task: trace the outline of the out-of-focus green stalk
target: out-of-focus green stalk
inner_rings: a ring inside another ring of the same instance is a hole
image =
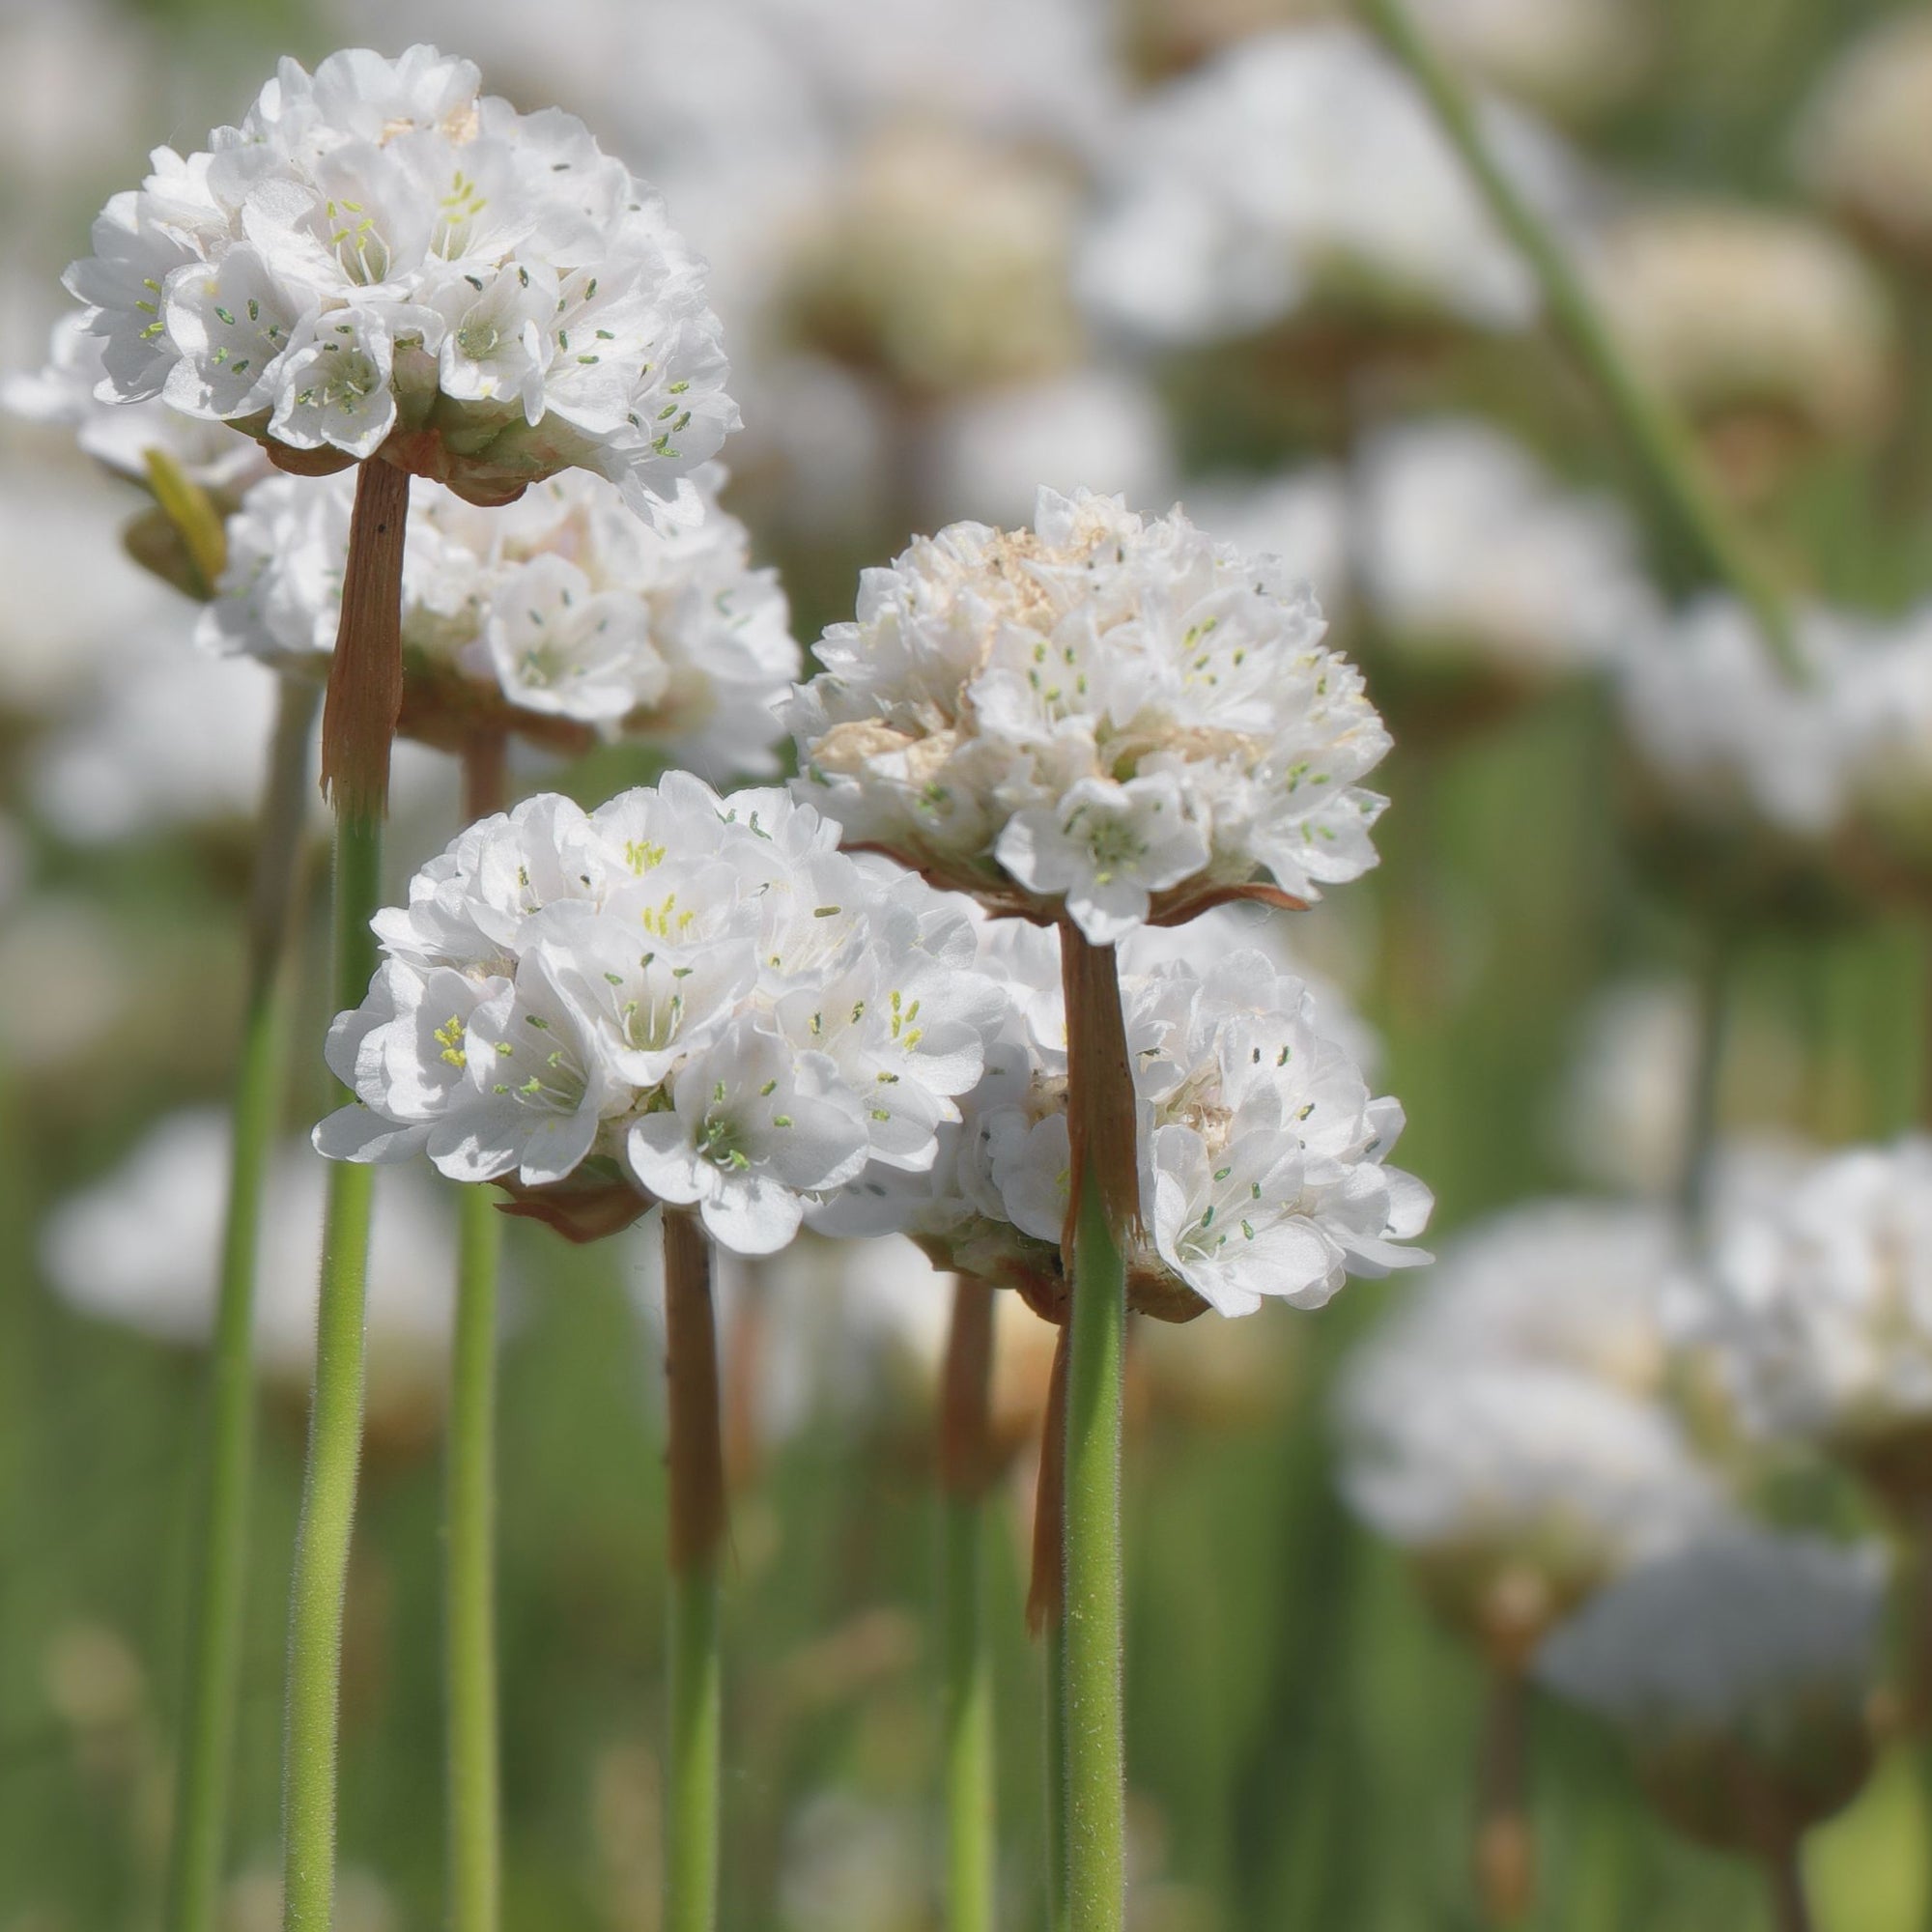
[[[995,1291],[983,1282],[963,1274],[957,1278],[943,1378],[940,1452],[940,1605],[947,1932],[993,1932],[997,1874],[991,1662],[985,1594],[988,1492],[993,1477],[989,1407]]]
[[[1069,923],[1060,930],[1068,1036],[1069,1113],[1075,1207],[1070,1258],[1065,1485],[1065,1684],[1067,1908],[1069,1932],[1120,1932],[1125,1916],[1125,1833],[1122,1504],[1122,1398],[1126,1320],[1126,1249],[1137,1212],[1136,1116],[1113,948],[1092,946]]]
[[[321,1291],[307,1458],[293,1577],[284,1749],[284,1924],[287,1932],[333,1932],[339,1685],[345,1599],[364,1413],[366,1265],[375,1170],[364,1163],[336,1162],[330,1168],[325,1221]],[[342,1008],[358,1006],[375,966],[375,943],[368,924],[379,905],[382,829],[377,819],[338,815],[335,850],[335,995]]]
[[[1549,225],[1507,175],[1490,149],[1469,94],[1454,71],[1428,42],[1401,0],[1362,0],[1367,16],[1417,82],[1501,226],[1523,255],[1538,279],[1550,317],[1594,383],[1651,479],[1653,487],[1702,554],[1713,574],[1731,588],[1751,612],[1780,666],[1794,682],[1805,682],[1807,674],[1784,593],[1709,479],[1695,446],[1675,412],[1638,373]]]
[[[711,1295],[708,1236],[693,1215],[668,1208],[663,1210],[667,1307],[668,1463],[669,1490],[669,1746],[668,1769],[665,1932],[714,1932],[718,1915],[722,1761],[722,1676],[718,1565],[726,1524],[716,1325]]]
[[[191,1598],[190,1639],[165,1917],[168,1932],[204,1932],[215,1919],[226,1848],[232,1748],[242,1661],[249,1505],[252,1488],[256,1386],[252,1350],[253,1315],[263,1190],[279,1124],[286,1081],[284,1042],[285,967],[307,802],[310,742],[321,689],[287,677],[281,684],[254,852],[242,1028],[232,1106],[232,1143],[210,1377],[208,1438],[199,1507],[199,1561]]]
[[[455,1932],[497,1932],[500,1917],[499,1772],[495,1602],[496,1369],[497,1287],[502,1223],[489,1187],[474,1183],[460,1188],[458,1286],[447,1449],[447,1762],[449,1823],[450,1923]]]

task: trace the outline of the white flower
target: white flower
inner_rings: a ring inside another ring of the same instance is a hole
[[[1176,958],[1123,980],[1124,1017],[1140,1100],[1141,1188],[1149,1243],[1131,1262],[1137,1279],[1185,1291],[1226,1315],[1248,1314],[1271,1297],[1308,1308],[1326,1302],[1349,1273],[1376,1274],[1426,1259],[1404,1244],[1421,1232],[1432,1203],[1419,1181],[1384,1164],[1403,1124],[1394,1102],[1375,1099],[1348,1054],[1319,1029],[1304,986],[1256,951],[1233,951],[1203,972]],[[980,966],[1005,995],[980,1081],[961,1097],[962,1122],[940,1135],[938,1158],[925,1173],[892,1174],[880,1160],[813,1220],[830,1231],[907,1230],[946,1264],[1052,1297],[1068,1201],[1069,1140],[1065,1114],[1065,1023],[1053,939],[1036,928],[998,922],[982,929]]]
[[[1173,777],[1164,775],[1121,782],[1090,777],[1073,785],[1053,808],[1030,808],[1009,820],[995,844],[995,857],[1021,885],[1041,897],[1065,896],[1068,912],[1093,945],[1110,945],[1147,922],[1152,894],[1177,885],[1205,867],[1211,854],[1204,827],[1187,816],[1180,788]]]
[[[1824,75],[1803,113],[1797,145],[1800,169],[1808,186],[1863,229],[1875,233],[1892,245],[1922,257],[1932,244],[1932,160],[1922,135],[1932,111],[1932,21],[1921,9],[1906,9],[1884,14],[1855,38]]]
[[[1744,412],[1827,440],[1870,438],[1884,432],[1895,391],[1894,325],[1883,285],[1851,243],[1808,216],[1738,205],[1692,202],[1632,212],[1592,236],[1587,264],[1599,298],[1644,373],[1686,412],[1706,422]]]
[[[1780,1535],[1737,1522],[1635,1571],[1609,1586],[1543,1645],[1536,1673],[1551,1690],[1598,1714],[1625,1733],[1642,1759],[1662,1767],[1699,1748],[1728,1747],[1782,1776],[1814,1785],[1833,1771],[1832,1745],[1852,1761],[1849,1783],[1855,1789],[1866,1762],[1865,1704],[1875,1687],[1887,1575],[1883,1551],[1875,1546],[1845,1548],[1812,1537]],[[1707,1786],[1706,1805],[1719,1795]]]
[[[50,1278],[64,1298],[88,1315],[121,1322],[168,1342],[205,1344],[213,1326],[231,1132],[225,1114],[210,1109],[177,1112],[154,1126],[111,1174],[60,1204],[48,1221],[41,1251]],[[369,1307],[372,1357],[379,1381],[402,1370],[419,1384],[424,1367],[435,1369],[446,1350],[454,1291],[448,1208],[420,1176],[407,1175],[382,1184],[374,1218]],[[327,1171],[299,1144],[275,1148],[267,1183],[254,1335],[256,1357],[278,1380],[305,1388],[315,1344],[316,1268]]]
[[[741,1254],[771,1253],[791,1238],[807,1210],[876,1161],[888,1169],[927,1170],[980,1073],[1000,1005],[977,972],[965,916],[913,877],[836,850],[836,830],[776,789],[721,796],[679,774],[585,813],[562,798],[540,797],[469,829],[412,881],[409,902],[374,922],[386,956],[361,1008],[339,1016],[329,1037],[328,1064],[358,1097],[316,1128],[316,1145],[333,1158],[391,1161],[422,1151],[447,1175],[534,1190],[534,1203],[598,1195],[619,1208],[600,1228],[637,1217],[652,1198],[697,1209],[717,1239]]]
[[[1630,1564],[1670,1547],[1712,1518],[1719,1497],[1662,1400],[1666,1364],[1662,1296],[1677,1252],[1667,1220],[1658,1211],[1550,1202],[1516,1211],[1461,1237],[1415,1295],[1354,1357],[1340,1393],[1345,1492],[1352,1507],[1380,1533],[1415,1551],[1455,1614],[1482,1619],[1497,1610],[1496,1594],[1534,1584],[1534,1600],[1516,1606],[1538,1625]]]
[[[1418,663],[1471,662],[1518,679],[1598,663],[1658,617],[1627,518],[1607,499],[1563,490],[1529,451],[1479,418],[1440,417],[1383,430],[1366,440],[1349,473],[1325,463],[1249,485],[1211,481],[1191,497],[1200,525],[1247,550],[1280,554],[1292,570],[1310,579],[1330,620],[1344,624],[1358,608],[1394,650]]]
[[[1913,1135],[1887,1149],[1866,1148],[1829,1156],[1794,1170],[1791,1160],[1734,1172],[1718,1195],[1708,1268],[1686,1283],[1681,1304],[1686,1337],[1714,1348],[1747,1425],[1761,1435],[1824,1441],[1854,1457],[1896,1433],[1921,1430],[1932,1411],[1932,1140]]]
[[[1601,661],[1638,625],[1653,618],[1652,596],[1638,567],[1634,533],[1622,512],[1606,498],[1571,494],[1558,488],[1528,452],[1490,426],[1472,419],[1444,419],[1384,432],[1367,444],[1361,458],[1356,553],[1365,596],[1380,624],[1411,654],[1476,652],[1508,670],[1526,672]]]
[[[1663,625],[1635,633],[1617,665],[1625,724],[1643,761],[1677,800],[1699,814],[1729,818],[1760,816],[1783,834],[1817,839],[1834,831],[1845,817],[1851,739],[1844,723],[1844,689],[1861,676],[1871,648],[1868,632],[1846,617],[1816,609],[1799,611],[1798,639],[1810,678],[1802,685],[1779,667],[1752,617],[1731,599],[1705,596]]]
[[[553,110],[526,116],[479,91],[475,67],[416,45],[394,61],[361,50],[333,54],[312,74],[286,59],[238,128],[216,128],[204,154],[156,150],[143,187],[114,196],[94,227],[94,254],[71,268],[67,281],[102,346],[101,400],[128,403],[162,396],[173,408],[342,465],[378,454],[480,502],[507,502],[531,482],[576,466],[609,477],[641,514],[666,513],[685,472],[713,454],[736,421],[699,262],[667,224],[662,204],[572,118]]]
[[[221,422],[205,420],[178,412],[158,400],[128,405],[103,403],[96,393],[105,374],[99,338],[88,332],[80,315],[68,315],[54,325],[46,366],[37,373],[10,376],[0,385],[0,405],[23,419],[71,427],[81,451],[130,481],[147,482],[149,451],[158,451],[192,480],[214,492],[237,493],[267,472],[269,466],[258,444]]]
[[[421,729],[446,728],[438,679],[461,680],[455,710],[470,715],[493,686],[501,702],[500,722],[542,736],[549,719],[660,745],[680,764],[713,776],[776,772],[777,704],[800,667],[784,597],[774,573],[750,567],[747,530],[716,501],[724,472],[709,465],[689,480],[697,518],[690,527],[660,531],[632,514],[613,486],[580,471],[547,479],[507,509],[481,511],[434,484],[412,491],[404,571],[405,670],[423,688]],[[229,564],[200,624],[204,644],[320,676],[336,636],[354,490],[353,477],[275,477],[254,486],[228,524]],[[417,714],[406,700],[405,730]]]
[[[824,672],[800,690],[786,714],[802,753],[800,788],[858,836],[990,902],[1051,917],[1064,907],[1091,930],[1124,931],[1146,920],[1184,917],[1202,901],[1268,874],[1287,895],[1317,897],[1319,883],[1352,879],[1375,861],[1368,832],[1383,802],[1357,785],[1389,745],[1354,668],[1322,646],[1320,611],[1271,558],[1251,561],[1202,534],[1179,514],[1144,521],[1114,498],[1041,490],[1032,531],[955,524],[862,579],[857,623],[833,627],[817,646]]]
[[[1084,249],[1079,285],[1099,319],[1160,343],[1203,342],[1266,328],[1323,299],[1355,302],[1497,330],[1526,327],[1538,308],[1533,278],[1502,237],[1413,84],[1373,41],[1341,24],[1252,36],[1149,97],[1114,138],[1109,195]],[[1570,193],[1552,141],[1519,114],[1485,103],[1490,137],[1519,184],[1548,208]]]

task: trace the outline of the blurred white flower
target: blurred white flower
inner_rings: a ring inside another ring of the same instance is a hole
[[[118,144],[122,130],[139,125],[153,94],[157,50],[146,22],[99,0],[66,0],[58,8],[17,0],[0,10],[0,178],[10,183],[10,219],[20,219],[19,203],[69,192],[74,179],[99,164],[105,129]]]
[[[661,200],[599,149],[580,122],[554,110],[526,116],[480,92],[477,69],[419,44],[392,62],[365,49],[333,54],[311,74],[286,58],[238,129],[216,129],[208,154],[158,149],[143,187],[114,196],[94,225],[94,254],[71,268],[67,282],[103,346],[102,400],[163,400],[185,413],[235,424],[325,469],[378,454],[480,502],[508,502],[527,484],[577,465],[609,477],[641,515],[682,512],[678,479],[712,455],[737,420],[700,264],[668,224]]]
[[[1136,501],[1163,500],[1170,494],[1177,465],[1160,398],[1143,379],[1113,367],[1088,367],[1045,383],[1002,387],[954,402],[929,423],[931,497],[961,517],[1004,526],[1027,521],[1042,483],[1066,493],[1083,486]]]
[[[780,1924],[783,1932],[903,1932],[925,1921],[928,1889],[923,1815],[914,1806],[869,1803],[849,1793],[823,1791],[807,1799],[788,1822],[779,1884]]]
[[[1904,252],[1922,256],[1932,249],[1932,155],[1923,132],[1932,120],[1932,12],[1909,7],[1883,14],[1854,39],[1820,80],[1802,114],[1797,142],[1799,169],[1808,187],[1864,231]]]
[[[861,838],[989,903],[1068,915],[1098,945],[1150,919],[1183,917],[1201,900],[1266,876],[1294,897],[1319,897],[1318,883],[1351,880],[1375,862],[1369,832],[1383,801],[1357,785],[1389,746],[1354,668],[1321,645],[1322,621],[1310,594],[1268,558],[1252,562],[1195,529],[1180,514],[1144,521],[1116,498],[1041,490],[1032,530],[955,524],[862,579],[857,623],[834,626],[816,647],[824,671],[799,690],[786,718],[800,746],[799,789]]]
[[[1895,387],[1893,321],[1882,284],[1851,243],[1805,215],[1747,206],[1693,201],[1634,210],[1602,226],[1591,238],[1587,265],[1598,296],[1642,369],[1678,406],[1704,422],[1754,417],[1829,440],[1865,438],[1885,428]]]
[[[1922,1432],[1932,1413],[1932,1139],[1912,1135],[1888,1148],[1863,1148],[1826,1156],[1795,1170],[1791,1159],[1734,1171],[1717,1195],[1708,1266],[1686,1283],[1680,1304],[1686,1336],[1714,1349],[1747,1427],[1764,1435],[1821,1441],[1857,1460],[1878,1452],[1889,1437]]]
[[[1473,419],[1447,419],[1388,430],[1369,441],[1360,458],[1355,553],[1364,596],[1379,625],[1416,657],[1464,653],[1522,673],[1598,662],[1653,613],[1653,598],[1639,566],[1634,531],[1621,509],[1605,497],[1566,492],[1504,433]]]
[[[1694,990],[1688,982],[1659,980],[1615,984],[1592,1001],[1582,1016],[1577,1049],[1569,1072],[1558,1124],[1564,1151],[1584,1179],[1626,1193],[1656,1197],[1667,1194],[1682,1181],[1690,1126],[1692,1071],[1697,1049],[1698,1019]]]
[[[1449,1615],[1489,1640],[1517,1645],[1621,1570],[1683,1540],[1719,1508],[1718,1493],[1662,1400],[1665,1356],[1661,1302],[1676,1250],[1668,1220],[1654,1210],[1558,1202],[1519,1208],[1459,1237],[1408,1302],[1356,1353],[1340,1389],[1344,1494],[1370,1525],[1417,1555],[1427,1581]]]
[[[106,1036],[132,1009],[140,983],[136,958],[123,932],[99,905],[74,894],[37,892],[23,899],[0,924],[0,984],[40,988],[33,1002],[11,1001],[0,1007],[0,1050],[16,1074],[48,1074]]]
[[[1251,553],[1273,554],[1313,582],[1324,612],[1339,625],[1364,615],[1394,649],[1417,662],[1477,662],[1518,679],[1600,663],[1635,631],[1655,621],[1655,598],[1644,578],[1631,523],[1608,497],[1566,490],[1504,432],[1476,418],[1443,417],[1385,429],[1365,441],[1350,472],[1325,462],[1249,485],[1219,478],[1188,494],[1201,526]]]
[[[1195,343],[1261,330],[1323,298],[1492,330],[1526,327],[1539,306],[1532,277],[1500,234],[1412,83],[1377,43],[1353,28],[1336,24],[1246,39],[1145,99],[1110,146],[1105,203],[1082,252],[1079,286],[1097,320],[1158,343]],[[1552,140],[1520,114],[1487,102],[1484,112],[1494,149],[1524,189],[1553,211],[1573,196],[1568,167]]]
[[[1706,1841],[1763,1852],[1838,1808],[1861,1783],[1872,1751],[1865,1706],[1875,1688],[1888,1565],[1878,1546],[1850,1548],[1734,1522],[1613,1582],[1546,1641],[1536,1661],[1537,1675],[1549,1689],[1598,1714],[1624,1734],[1665,1815]]]
[[[1870,659],[1869,629],[1834,612],[1809,608],[1799,612],[1798,641],[1810,675],[1803,685],[1786,674],[1773,656],[1753,618],[1732,599],[1710,594],[1658,627],[1634,634],[1617,666],[1626,728],[1643,763],[1681,806],[1721,819],[1761,817],[1782,833],[1819,838],[1834,831],[1845,817],[1850,738],[1845,726],[1845,690]]]
[[[153,1127],[114,1171],[57,1206],[45,1225],[41,1257],[53,1287],[78,1311],[172,1343],[203,1345],[213,1328],[232,1132],[225,1111],[210,1107],[175,1113]],[[419,1174],[387,1178],[379,1185],[371,1251],[368,1313],[372,1372],[379,1381],[415,1385],[440,1378],[454,1306],[453,1231],[450,1205]],[[305,1387],[312,1365],[327,1167],[298,1141],[276,1149],[264,1199],[255,1323],[255,1354],[265,1373],[292,1386]]]

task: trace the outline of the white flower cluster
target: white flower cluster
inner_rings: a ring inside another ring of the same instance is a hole
[[[1858,1728],[1875,1679],[1887,1569],[1878,1548],[1842,1548],[1812,1537],[1779,1535],[1739,1522],[1634,1571],[1609,1586],[1544,1644],[1536,1672],[1551,1689],[1612,1722],[1648,1754],[1666,1754],[1682,1741],[1732,1741],[1754,1754],[1779,1757],[1815,1742],[1818,1724],[1832,1719]]]
[[[1179,345],[1261,331],[1323,299],[1495,330],[1526,327],[1538,309],[1534,279],[1499,232],[1412,82],[1366,34],[1340,24],[1250,37],[1152,95],[1119,132],[1107,202],[1087,239],[1080,270],[1081,290],[1097,318],[1140,336]],[[1486,121],[1496,152],[1524,189],[1552,210],[1572,198],[1569,173],[1552,139],[1519,113],[1486,102]]]
[[[1846,724],[1849,689],[1863,676],[1869,658],[1867,634],[1845,616],[1816,609],[1800,611],[1798,639],[1808,676],[1803,683],[1787,674],[1773,656],[1753,617],[1733,599],[1713,595],[1702,598],[1661,625],[1634,634],[1618,664],[1622,711],[1633,742],[1645,765],[1684,806],[1704,816],[1761,818],[1782,833],[1802,838],[1824,838],[1842,822],[1856,746]]]
[[[777,705],[800,668],[784,595],[773,572],[749,568],[749,533],[715,500],[723,472],[708,465],[692,479],[702,516],[692,527],[658,529],[635,516],[612,486],[585,472],[564,472],[532,488],[514,506],[481,511],[446,489],[421,485],[412,493],[403,582],[405,659],[419,683],[458,679],[458,689],[405,706],[404,729],[457,728],[484,700],[478,692],[500,693],[510,722],[535,731],[546,718],[674,744],[678,761],[706,775],[776,771]],[[354,497],[353,476],[315,479],[275,476],[254,487],[228,525],[229,565],[200,624],[203,645],[301,671],[323,669],[335,642]]]
[[[1708,1267],[1685,1281],[1679,1299],[1685,1338],[1714,1349],[1747,1426],[1761,1435],[1821,1441],[1852,1454],[1897,1432],[1922,1432],[1932,1420],[1932,1139],[1912,1135],[1891,1147],[1856,1149],[1806,1163],[1733,1174],[1719,1191]]]
[[[1644,579],[1630,523],[1613,501],[1565,489],[1528,451],[1492,424],[1468,417],[1443,417],[1387,428],[1366,441],[1350,470],[1324,464],[1291,472],[1258,486],[1211,482],[1189,498],[1199,524],[1248,552],[1273,554],[1310,580],[1330,621],[1340,627],[1358,617],[1406,659],[1420,665],[1477,665],[1513,678],[1532,678],[1603,662],[1635,630],[1654,622],[1655,597]]]
[[[1515,1210],[1462,1237],[1414,1300],[1359,1351],[1343,1384],[1344,1490],[1352,1507],[1378,1531],[1415,1552],[1454,1611],[1481,1622],[1502,1610],[1539,1627],[1632,1563],[1672,1547],[1718,1513],[1718,1496],[1662,1399],[1666,1359],[1659,1305],[1675,1248],[1666,1218],[1648,1209],[1556,1202]]]
[[[185,414],[156,398],[127,404],[104,402],[98,393],[107,374],[101,338],[89,332],[81,315],[67,315],[55,323],[46,365],[38,372],[9,377],[0,386],[0,405],[23,419],[71,428],[82,452],[129,481],[147,482],[150,451],[158,451],[186,476],[210,491],[233,493],[266,473],[269,464],[259,444],[223,423]]]
[[[291,467],[335,469],[378,454],[489,504],[566,467],[585,467],[616,482],[640,513],[660,512],[685,471],[713,455],[737,420],[700,264],[667,222],[662,202],[566,113],[523,114],[480,90],[476,67],[417,45],[393,61],[362,49],[330,55],[312,74],[286,58],[239,128],[216,128],[206,153],[156,150],[144,186],[113,196],[94,226],[94,254],[69,270],[68,283],[103,346],[102,400],[163,400],[188,415],[232,423],[266,440]]]
[[[935,1161],[939,1131],[980,1079],[1000,995],[975,971],[971,916],[909,875],[837,851],[837,829],[776,790],[723,796],[682,773],[589,812],[549,794],[471,827],[412,881],[410,901],[374,922],[386,957],[362,1007],[338,1018],[328,1040],[328,1065],[359,1098],[317,1127],[317,1146],[332,1158],[398,1160],[421,1149],[450,1178],[537,1189],[602,1184],[696,1209],[716,1239],[738,1253],[771,1253],[793,1236],[809,1208],[874,1163],[918,1172]]]
[[[1390,745],[1355,668],[1322,644],[1322,620],[1311,594],[1269,557],[1252,561],[1197,530],[1181,514],[1143,521],[1117,498],[1041,490],[1032,529],[1007,532],[966,522],[916,541],[892,566],[864,574],[856,623],[834,626],[817,646],[825,670],[799,691],[786,715],[801,751],[800,787],[859,839],[887,848],[933,879],[1007,911],[1072,919],[1094,945],[1111,944],[1145,922],[1179,919],[1267,873],[1284,893],[1304,899],[1374,864],[1370,829],[1384,801],[1357,785]]]
[[[1269,1298],[1312,1308],[1328,1300],[1350,1273],[1376,1275],[1428,1259],[1403,1243],[1421,1234],[1433,1203],[1422,1182],[1384,1164],[1404,1125],[1398,1102],[1373,1097],[1355,1062],[1319,1022],[1307,987],[1256,950],[1233,950],[1205,972],[1177,959],[1124,978],[1122,998],[1139,1101],[1140,1187],[1148,1247],[1130,1260],[1137,1290],[1154,1305],[1171,1306],[1176,1282],[1224,1316],[1250,1313]],[[984,927],[980,965],[1005,991],[1005,1019],[987,1050],[984,1079],[960,1100],[963,1121],[942,1132],[941,1159],[920,1174],[868,1173],[847,1192],[838,1211],[843,1226],[909,1231],[940,1264],[1052,1296],[1070,1197],[1065,1016],[1054,936],[1014,921]]]

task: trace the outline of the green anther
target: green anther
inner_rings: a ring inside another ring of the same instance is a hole
[[[213,311],[223,324],[231,327],[235,325],[235,317],[230,311],[217,305]]]

